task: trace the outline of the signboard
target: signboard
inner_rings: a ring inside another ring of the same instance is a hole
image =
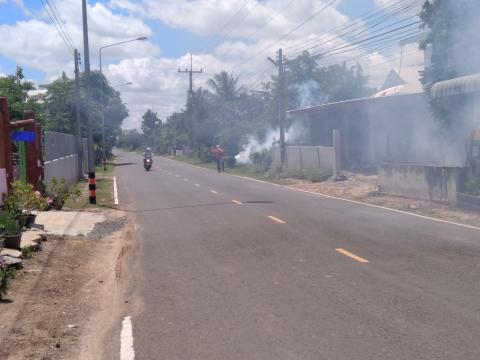
[[[34,143],[35,141],[35,132],[31,131],[15,131],[13,132],[12,133],[12,140],[18,142],[27,142]]]

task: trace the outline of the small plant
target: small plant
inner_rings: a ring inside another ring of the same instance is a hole
[[[5,296],[10,285],[11,280],[13,279],[15,275],[15,271],[14,269],[10,269],[7,264],[4,257],[0,255],[0,299],[4,296]]]
[[[4,212],[0,212],[0,232],[3,232],[8,235],[14,235],[19,234],[21,229],[19,223],[12,214],[6,211],[2,211]]]
[[[61,210],[65,204],[68,199],[72,197],[77,197],[81,195],[80,190],[74,186],[67,187],[64,179],[58,181],[54,176],[50,183],[45,185],[45,192],[48,198],[47,197],[48,208],[53,208],[56,210]]]
[[[5,210],[9,213],[19,222],[22,227],[25,225],[25,215],[31,214],[32,211],[37,210],[44,210],[47,204],[46,200],[42,197],[40,192],[35,192],[32,185],[19,180],[17,180],[12,185],[11,191],[5,201]]]

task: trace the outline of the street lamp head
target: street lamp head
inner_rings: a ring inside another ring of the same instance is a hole
[[[142,37],[140,37],[135,40],[142,41],[149,39],[148,38],[144,36]]]

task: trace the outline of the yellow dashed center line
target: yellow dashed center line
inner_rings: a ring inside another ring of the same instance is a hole
[[[286,222],[276,217],[272,216],[268,216],[268,218],[280,224],[286,224]]]
[[[241,205],[243,203],[237,200],[232,200],[232,202],[238,205]]]
[[[341,248],[337,248],[336,251],[357,261],[363,263],[367,263],[370,262],[366,259],[356,255]]]

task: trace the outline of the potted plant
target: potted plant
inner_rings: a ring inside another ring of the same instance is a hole
[[[34,223],[36,215],[31,212],[36,211],[44,210],[47,204],[45,199],[42,197],[40,192],[36,192],[31,184],[26,183],[22,181],[15,181],[12,185],[12,189],[5,202],[5,209],[9,212],[14,215],[22,228],[24,226],[28,228]]]
[[[19,223],[11,213],[7,212],[2,212],[0,215],[0,226],[3,232],[2,237],[4,241],[4,246],[8,248],[16,249],[20,249],[21,241],[21,228]]]

